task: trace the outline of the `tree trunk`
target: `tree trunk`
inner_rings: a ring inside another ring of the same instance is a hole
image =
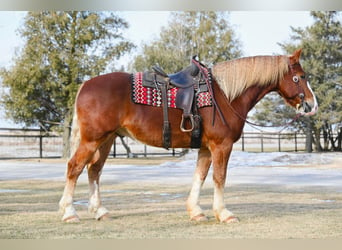
[[[313,150],[312,146],[313,142],[312,129],[312,125],[310,121],[311,120],[306,120],[305,125],[306,123],[305,135],[306,133],[306,144],[305,146],[306,152],[311,153]]]
[[[314,129],[315,139],[315,148],[317,152],[319,152],[323,151],[320,141],[320,129],[316,129],[318,128]]]
[[[337,148],[338,151],[342,151],[342,125],[340,128],[339,126],[337,138],[338,143]]]
[[[66,114],[63,125],[63,149],[62,158],[66,159],[66,158],[70,157],[70,139],[71,133],[72,117],[72,111],[69,110]]]
[[[324,151],[328,151],[329,145],[329,140],[331,137],[331,132],[329,126],[330,125],[326,122],[325,121],[323,128],[322,126],[323,138],[323,144],[324,142],[323,147]],[[333,142],[332,140],[331,142]]]
[[[306,152],[311,153],[313,150],[312,146],[313,142],[312,134],[310,130],[308,128],[306,131],[306,144],[305,149],[306,147]]]

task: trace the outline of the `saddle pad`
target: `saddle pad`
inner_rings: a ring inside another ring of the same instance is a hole
[[[142,83],[143,79],[143,72],[139,72],[132,75],[132,99],[134,103],[141,104],[149,105],[157,107],[162,107],[162,97],[160,89],[148,87],[144,87]],[[211,96],[209,92],[202,92],[197,95],[197,101],[196,99],[197,107],[199,108],[207,106],[211,106],[212,104]],[[174,87],[174,88],[169,89],[167,94],[168,98],[168,107],[176,108],[176,99],[178,88]]]

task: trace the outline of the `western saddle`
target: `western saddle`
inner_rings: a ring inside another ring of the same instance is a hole
[[[176,107],[183,110],[182,119],[180,125],[180,130],[183,132],[191,132],[191,148],[199,148],[201,144],[201,120],[196,103],[197,101],[197,94],[211,90],[210,81],[205,75],[203,69],[209,70],[196,59],[196,56],[193,56],[191,65],[179,72],[172,74],[167,74],[158,66],[153,66],[152,68],[154,72],[144,72],[143,79],[143,84],[145,87],[156,88],[161,91],[163,111],[163,146],[168,149],[171,145],[171,129],[168,117],[168,105],[167,90],[176,87],[178,88],[175,102]]]

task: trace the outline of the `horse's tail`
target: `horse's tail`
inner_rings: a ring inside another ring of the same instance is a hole
[[[72,123],[71,133],[70,138],[70,156],[72,157],[76,151],[80,143],[80,131],[78,123],[78,118],[76,109],[75,107],[74,111]]]
[[[78,118],[76,106],[76,103],[81,90],[84,85],[82,84],[79,88],[77,92],[74,104],[74,109],[72,122],[71,129],[69,145],[70,147],[70,157],[74,157],[73,156],[78,148],[80,143],[81,138],[80,137],[80,130],[78,122]]]

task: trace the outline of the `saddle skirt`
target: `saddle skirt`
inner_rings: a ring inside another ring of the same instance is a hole
[[[139,72],[132,75],[132,99],[134,103],[148,105],[156,107],[162,107],[162,94],[160,89],[155,81],[154,74],[156,73],[150,72]],[[195,94],[197,108],[200,108],[208,106],[212,106],[212,99],[210,94],[205,84],[199,84],[199,88],[196,95]],[[176,102],[178,94],[181,94],[182,91],[179,91],[181,88],[173,86],[172,83],[169,86],[167,93],[168,103],[168,107],[173,108],[183,108],[181,107],[177,107]],[[163,80],[157,76],[156,81]]]

